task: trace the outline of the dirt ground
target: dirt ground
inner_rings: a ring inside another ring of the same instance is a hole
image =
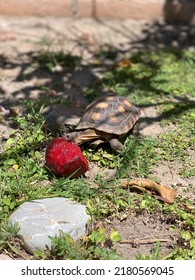
[[[94,79],[101,77],[101,72],[105,69],[94,70],[88,68],[87,61],[93,60],[93,53],[98,51],[102,45],[110,44],[123,53],[128,50],[133,50],[141,48],[151,49],[156,47],[161,48],[165,46],[184,47],[194,50],[195,40],[195,30],[191,27],[183,25],[176,25],[153,22],[126,20],[122,21],[112,20],[104,20],[60,18],[16,18],[0,17],[0,105],[7,107],[18,107],[21,113],[20,101],[28,97],[35,99],[43,94],[42,88],[49,88],[54,82],[58,84],[57,96],[64,98],[71,98],[73,106],[77,106],[79,101],[79,107],[84,109],[88,102],[82,94],[82,90],[86,88]],[[144,240],[166,240],[162,244],[163,254],[167,255],[176,243],[176,236],[170,233],[169,229],[171,222],[168,217],[157,216],[153,215],[129,216],[123,221],[113,221],[114,225],[119,231],[122,237],[125,242],[117,247],[117,251],[122,254],[127,258],[134,258],[136,253],[141,253],[150,254],[156,243],[144,243]],[[41,50],[64,50],[84,57],[87,66],[80,71],[75,71],[70,75],[62,76],[57,68],[55,74],[51,76],[40,71],[33,72],[32,58]],[[162,184],[170,186],[181,185],[180,193],[185,193],[185,189],[190,183],[195,185],[195,179],[181,179],[177,173],[177,168],[174,161],[170,167],[163,163],[155,168],[154,172],[160,180]],[[158,122],[152,123],[138,124],[139,132],[143,135],[157,135],[163,132],[163,129]],[[158,115],[157,110],[153,107],[147,107],[142,113],[142,117],[153,117]],[[4,124],[0,124],[1,133],[0,137],[9,137],[9,128]],[[29,72],[34,74],[26,76]]]

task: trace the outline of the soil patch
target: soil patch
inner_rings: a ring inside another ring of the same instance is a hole
[[[147,213],[141,214],[131,213],[125,220],[121,221],[117,220],[113,221],[112,226],[117,229],[122,239],[121,243],[116,243],[114,246],[118,254],[123,256],[123,258],[128,259],[134,259],[140,254],[149,255],[156,250],[156,246],[157,242],[160,242],[160,250],[159,254],[163,257],[167,256],[173,249],[177,244],[179,235],[178,230],[171,231],[171,226],[175,225],[175,221],[169,219],[171,218],[160,213],[152,214]]]

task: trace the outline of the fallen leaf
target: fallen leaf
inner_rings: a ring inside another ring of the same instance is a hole
[[[186,208],[189,210],[195,210],[195,205],[186,205]]]
[[[131,61],[127,59],[123,59],[125,60],[122,60],[116,64],[115,64],[113,68],[115,69],[116,68],[125,68],[133,66],[132,65]]]
[[[151,194],[152,196],[152,192],[158,193],[161,196],[156,196],[158,199],[167,203],[170,204],[174,203],[175,198],[176,194],[176,191],[172,189],[165,186],[159,184],[151,180],[146,179],[134,180],[128,181],[130,180],[125,179],[120,182],[120,186],[124,188],[131,187],[131,186],[143,191],[145,190]]]

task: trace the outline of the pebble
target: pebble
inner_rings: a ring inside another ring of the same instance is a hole
[[[18,235],[23,241],[24,245],[24,249],[28,252],[33,254],[35,250],[43,251],[46,247],[51,248],[51,241],[48,236],[59,236],[60,230],[70,235],[74,240],[78,240],[80,238],[85,234],[87,221],[90,219],[90,216],[86,214],[86,206],[70,200],[66,198],[55,197],[53,198],[47,198],[30,201],[22,204],[13,212],[9,219],[10,224],[18,223],[20,229]]]

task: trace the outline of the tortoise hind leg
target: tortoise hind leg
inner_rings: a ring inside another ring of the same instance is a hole
[[[124,146],[117,138],[113,138],[109,140],[110,145],[113,150],[117,152],[122,152],[124,150]]]

